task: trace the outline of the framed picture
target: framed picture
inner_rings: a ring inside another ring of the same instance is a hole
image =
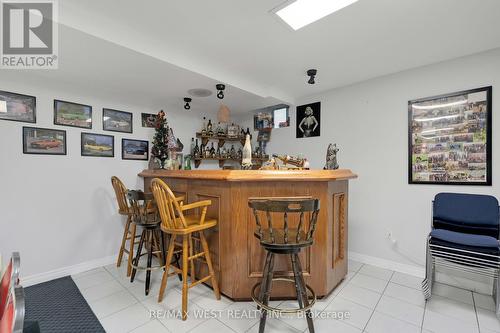
[[[155,114],[141,113],[141,115],[142,127],[153,128],[157,127],[156,126],[156,119],[157,115]]]
[[[114,136],[90,133],[85,133],[81,132],[81,156],[107,157],[114,157]]]
[[[258,132],[257,142],[268,142],[270,141],[271,133],[271,129],[262,129],[258,131]]]
[[[86,105],[70,102],[59,100],[54,100],[54,124],[59,125],[75,127],[90,129],[92,128],[92,106]]]
[[[20,94],[4,91],[0,91],[0,119],[7,120],[15,121],[32,123],[36,123],[36,97],[27,95]]]
[[[149,141],[140,140],[126,139],[122,139],[122,160],[142,160],[146,161],[149,160]]]
[[[29,127],[23,127],[23,154],[35,154],[58,155],[66,155],[67,151],[66,138],[66,131],[53,129]]]
[[[408,102],[409,126],[408,144],[409,148],[408,161],[408,180],[410,184],[472,185],[492,185],[492,151],[491,147],[492,127],[492,87],[486,87],[415,100]]]
[[[321,102],[316,102],[314,103],[298,106],[297,105],[296,112],[296,138],[300,138],[315,137],[320,136],[320,112]]]
[[[233,125],[227,125],[227,137],[230,138],[238,138],[240,133],[239,134],[240,128],[238,125],[231,124]]]
[[[272,129],[274,126],[273,117],[273,113],[271,112],[260,112],[254,115],[254,130],[268,129]]]
[[[133,129],[132,122],[133,117],[132,113],[110,109],[103,108],[103,129],[107,131],[122,132],[128,133],[132,133]]]

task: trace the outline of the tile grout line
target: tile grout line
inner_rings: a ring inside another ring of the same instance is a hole
[[[387,283],[379,299],[375,305],[375,306],[370,316],[363,329],[362,328],[362,332],[365,332],[368,325],[378,305],[386,290],[395,272],[396,271],[392,271],[392,272],[391,276],[387,282]]]
[[[481,331],[478,317],[477,308],[475,303],[475,299],[472,291],[471,294],[473,303],[474,311],[476,319],[476,320],[478,331],[479,332]]]

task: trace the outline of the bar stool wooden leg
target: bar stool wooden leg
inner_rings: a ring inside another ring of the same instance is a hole
[[[262,302],[264,305],[268,305],[272,288],[272,284],[274,265],[274,253],[271,252],[270,255],[269,263],[269,267],[267,269],[267,276],[265,279],[266,283],[264,287],[264,290]],[[259,333],[264,333],[267,316],[267,310],[263,309],[261,309],[261,316],[259,326]]]
[[[147,232],[149,240],[149,246],[147,243],[146,245],[148,253],[147,264],[146,274],[145,293],[147,295],[149,294],[150,288],[151,270],[154,247],[153,242],[154,244],[154,230],[148,230]]]
[[[130,232],[129,248],[128,259],[127,276],[128,278],[131,274],[132,266],[132,261],[134,257],[133,253],[134,253],[135,238],[136,232],[136,224],[132,222],[130,222],[130,228],[129,226]]]
[[[188,292],[188,284],[187,280],[188,270],[188,260],[189,252],[188,235],[183,235],[182,249],[182,276],[183,280],[182,291],[182,319],[183,321],[187,319],[187,312]]]
[[[309,304],[305,282],[303,278],[302,271],[298,254],[290,254],[291,258],[293,271],[294,275],[297,298],[300,308],[302,308],[309,305]],[[315,332],[310,310],[306,310],[305,313],[309,331],[311,333]]]
[[[211,277],[212,287],[217,300],[220,300],[221,297],[219,288],[217,280],[215,273],[213,269],[211,258],[208,245],[205,237],[203,231],[200,231],[199,234],[200,234],[200,238],[203,249],[208,267],[209,273]]]
[[[140,258],[145,239],[147,236],[147,231],[145,230],[143,230],[141,234],[141,237],[139,243],[138,250],[136,256],[134,260],[134,265],[137,266],[139,266],[138,265]],[[131,274],[130,277],[130,282],[133,282],[136,274],[136,268],[132,268]]]
[[[270,252],[266,251],[266,256],[265,263],[262,275],[262,279],[260,287],[259,296],[259,301],[263,302],[265,290],[266,290],[268,273],[269,263],[271,255]],[[257,309],[260,310],[260,306],[258,304]]]
[[[191,282],[192,284],[195,280],[196,282],[195,269],[195,262],[196,261],[192,260],[190,262],[190,274]],[[189,255],[190,257],[193,256],[194,251],[194,247],[192,234],[189,234]]]
[[[172,234],[169,244],[169,246],[166,260],[165,269],[163,273],[160,289],[158,298],[158,302],[161,302],[163,299],[165,289],[166,289],[169,272],[170,265],[173,255],[174,251],[174,247],[175,245],[173,240],[174,236]]]
[[[117,261],[117,267],[119,267],[121,266],[121,262],[123,258],[123,254],[125,249],[126,243],[126,241],[128,237],[131,220],[131,216],[129,215],[127,218],[126,224],[125,226],[121,244]]]

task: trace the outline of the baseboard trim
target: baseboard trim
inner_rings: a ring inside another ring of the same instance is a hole
[[[111,264],[116,262],[117,254],[110,256],[96,259],[74,265],[60,268],[55,270],[23,277],[21,275],[21,284],[25,287],[48,281],[70,275],[72,275],[87,271],[93,269]]]
[[[414,266],[380,258],[367,255],[355,252],[349,251],[348,253],[349,259],[360,262],[364,264],[368,264],[391,270],[398,272],[407,274],[419,277],[423,279],[425,275],[425,271],[424,267]]]

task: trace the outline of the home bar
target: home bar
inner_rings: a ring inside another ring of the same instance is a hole
[[[305,280],[315,291],[318,297],[325,297],[343,280],[347,273],[348,201],[348,181],[358,177],[348,169],[333,170],[145,170],[138,175],[144,178],[144,191],[149,192],[152,178],[159,178],[165,181],[176,195],[185,197],[187,202],[206,200],[212,201],[206,215],[218,220],[217,227],[206,233],[212,259],[222,294],[234,300],[250,300],[252,287],[261,279],[265,256],[263,251],[254,235],[256,227],[255,220],[251,210],[248,206],[248,199],[254,197],[312,197],[320,199],[320,207],[313,245],[301,254]],[[272,290],[272,297],[279,299],[296,298],[294,286],[276,283]],[[293,275],[288,259],[280,256],[275,265],[275,271],[283,275]],[[289,220],[291,227],[296,226],[297,221]]]
[[[0,261],[0,333],[500,333],[500,115],[500,9],[500,0],[268,0],[238,1],[0,0]]]

